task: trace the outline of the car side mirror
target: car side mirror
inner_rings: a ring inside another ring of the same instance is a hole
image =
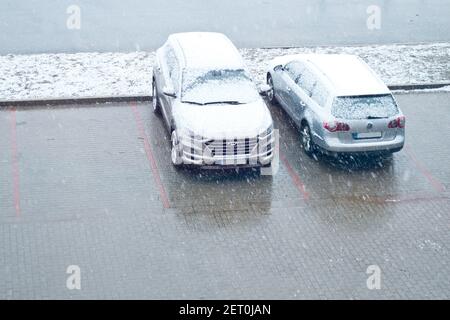
[[[166,86],[163,89],[163,94],[170,97],[175,98],[176,98],[176,94],[174,89],[172,87]]]
[[[262,84],[259,88],[259,93],[264,96],[268,94],[267,93],[271,90],[272,90],[271,86],[267,84]]]
[[[274,67],[273,70],[276,71],[280,71],[284,69],[282,65],[278,65]]]

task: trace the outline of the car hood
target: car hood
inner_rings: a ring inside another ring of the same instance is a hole
[[[222,104],[204,105],[198,105],[183,103],[175,104],[173,110],[173,116],[178,130],[188,130],[197,135],[211,139],[238,138],[252,137],[261,133],[269,127],[273,122],[269,111],[262,98],[252,103],[237,105]]]

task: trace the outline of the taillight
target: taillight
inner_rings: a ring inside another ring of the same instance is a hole
[[[324,122],[323,124],[324,128],[331,132],[348,131],[350,130],[350,126],[348,124],[341,122],[333,121],[335,122]]]
[[[389,128],[404,128],[405,126],[405,117],[403,116],[401,116],[389,122],[388,127]]]

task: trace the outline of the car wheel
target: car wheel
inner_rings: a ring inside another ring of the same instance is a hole
[[[267,75],[267,86],[268,84],[271,89],[267,92],[267,97],[270,103],[275,104],[276,104],[276,100],[275,95],[273,81],[271,74]]]
[[[388,152],[390,151],[383,153],[380,155],[380,158],[384,161],[388,162],[392,160],[393,160],[393,156],[394,156],[393,152]]]
[[[182,164],[182,160],[180,144],[178,140],[177,135],[175,130],[173,130],[171,136],[172,147],[171,148],[171,160],[173,164],[173,165],[178,167]]]
[[[314,142],[313,144],[311,132],[309,125],[306,123],[304,123],[301,128],[301,141],[303,148],[305,152],[308,156],[313,156],[315,149]]]
[[[270,162],[261,166],[263,168],[270,168],[272,164],[272,162]]]
[[[159,102],[157,89],[155,80],[153,80],[152,87],[152,104],[153,112],[158,114],[159,112],[160,114],[160,106]]]

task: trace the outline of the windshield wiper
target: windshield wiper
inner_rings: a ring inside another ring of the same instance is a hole
[[[204,103],[192,101],[181,101],[184,103],[200,105],[204,105],[219,104],[228,104],[235,105],[244,104],[244,103],[237,101],[222,101],[206,102]]]
[[[227,104],[236,105],[243,104],[242,102],[236,101],[217,101],[213,102],[207,102],[202,105],[218,104]]]
[[[203,105],[205,104],[197,102],[191,101],[181,101],[184,103],[193,104],[199,105]]]

